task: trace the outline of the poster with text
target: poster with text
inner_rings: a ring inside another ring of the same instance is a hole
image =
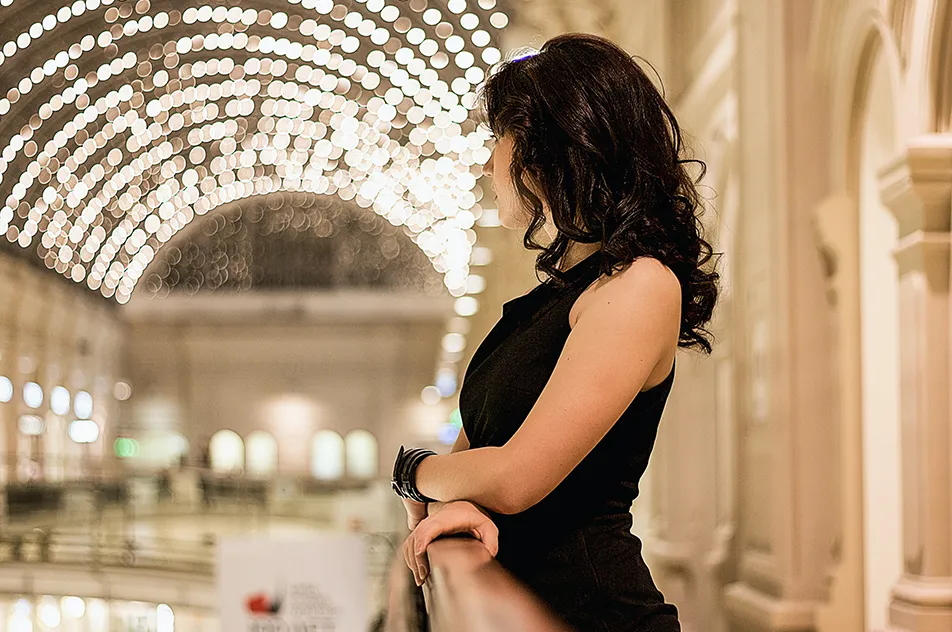
[[[328,534],[306,539],[282,541],[259,537],[223,539],[219,546],[218,573],[219,599],[223,632],[365,632],[369,621],[366,577],[365,544],[360,536]]]

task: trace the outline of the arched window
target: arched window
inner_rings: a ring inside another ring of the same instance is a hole
[[[337,432],[330,430],[319,430],[312,439],[311,466],[311,473],[316,478],[324,480],[332,480],[341,478],[344,472],[344,441]]]
[[[213,435],[210,441],[209,447],[211,466],[214,471],[226,473],[239,472],[243,469],[244,461],[244,443],[238,434],[230,430],[220,430]]]
[[[250,433],[246,439],[246,468],[248,476],[261,477],[266,477],[274,474],[277,470],[278,448],[277,442],[274,436],[266,431],[257,430]]]
[[[183,434],[176,432],[172,432],[166,436],[163,450],[164,458],[164,462],[170,465],[176,465],[182,462],[183,458],[186,458],[189,453],[189,442]]]
[[[376,438],[369,432],[365,430],[354,430],[348,434],[345,441],[346,447],[346,466],[348,477],[367,479],[377,476],[378,470],[378,450]]]

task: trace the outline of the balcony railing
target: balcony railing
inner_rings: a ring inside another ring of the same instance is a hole
[[[480,543],[473,539],[453,537],[439,540],[429,546],[428,555],[431,572],[422,590],[416,587],[402,559],[395,562],[391,570],[386,632],[569,632],[570,628],[558,620],[535,595],[500,566]]]
[[[150,572],[172,571],[213,580],[215,539],[211,534],[188,540],[137,536],[128,526],[155,510],[173,512],[184,509],[174,500],[145,509],[129,491],[127,481],[112,483],[103,480],[84,484],[74,482],[59,487],[39,485],[19,496],[7,497],[8,506],[22,504],[10,517],[21,516],[0,528],[0,564],[38,564],[105,569],[120,568]],[[367,534],[370,581],[386,582],[384,613],[374,622],[373,632],[563,632],[569,631],[529,589],[504,570],[475,539],[456,537],[437,540],[428,549],[431,572],[423,588],[416,587],[401,555],[393,556],[400,537],[388,534]],[[254,508],[272,517],[287,515],[313,515],[302,499],[361,487],[347,482],[319,490],[299,488],[296,503],[279,502],[253,481],[244,481],[240,487],[215,489],[212,503],[201,511],[208,516],[238,508],[245,515]],[[82,525],[70,517],[71,494],[93,500],[93,509]]]

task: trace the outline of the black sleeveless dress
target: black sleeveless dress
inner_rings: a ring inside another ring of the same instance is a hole
[[[660,385],[639,394],[605,437],[553,492],[531,509],[516,515],[491,514],[500,532],[498,561],[542,598],[555,613],[580,632],[680,632],[676,609],[656,588],[641,554],[641,541],[631,533],[632,519],[630,509],[653,447],[661,415],[674,378],[674,370]],[[466,371],[459,398],[463,426],[472,448],[504,445],[524,421],[551,374],[570,332],[569,312],[576,299],[599,275],[600,253],[596,252],[568,270],[568,284],[560,288],[544,282],[528,293],[504,304],[502,317],[477,349]]]

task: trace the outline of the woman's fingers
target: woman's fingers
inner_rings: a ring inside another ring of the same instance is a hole
[[[478,539],[481,541],[493,557],[496,557],[499,549],[498,536],[498,529],[493,522],[487,520],[476,529]]]
[[[413,544],[414,536],[412,533],[404,543],[402,548],[406,564],[413,574],[415,583],[419,586],[421,584],[417,574],[417,570],[414,556],[412,552],[413,550]]]
[[[408,537],[404,542],[401,547],[401,551],[403,555],[405,563],[412,572],[412,568],[408,554],[408,550],[409,542],[410,538]]]
[[[405,543],[404,552],[407,564],[413,573],[415,582],[418,586],[422,585],[428,571],[428,562],[426,558],[425,548],[430,543],[420,544],[423,534],[420,532],[425,520],[414,531],[408,538]],[[417,552],[422,550],[422,554]]]
[[[424,547],[424,550],[416,555],[417,570],[421,585],[427,579],[429,572],[429,568],[427,554]]]
[[[428,557],[426,552],[427,548],[431,542],[441,535],[449,533],[435,521],[428,519],[420,523],[416,531],[416,536],[413,553],[415,556],[418,573],[421,580],[425,580],[429,573]]]
[[[498,552],[498,529],[495,524],[479,511],[468,511],[438,512],[419,522],[404,544],[403,551],[406,563],[413,573],[416,584],[421,586],[430,573],[427,551],[428,546],[440,536],[462,533],[470,534],[480,540],[494,558]]]

